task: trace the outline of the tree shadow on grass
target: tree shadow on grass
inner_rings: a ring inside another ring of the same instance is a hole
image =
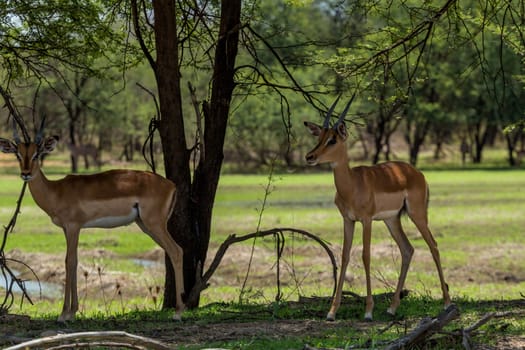
[[[403,299],[398,314],[393,318],[385,312],[390,302],[389,294],[375,295],[376,304],[373,322],[363,322],[364,302],[362,296],[346,294],[335,322],[324,321],[331,297],[310,297],[295,301],[262,304],[214,303],[186,312],[183,323],[171,321],[171,311],[135,311],[118,315],[83,318],[65,324],[56,322],[56,315],[32,319],[26,316],[6,315],[0,319],[0,343],[1,347],[56,333],[68,333],[86,331],[123,331],[156,339],[179,346],[218,344],[224,347],[248,339],[257,343],[259,338],[266,348],[270,337],[276,344],[285,339],[295,339],[296,343],[315,343],[330,347],[338,347],[350,343],[364,344],[397,339],[417,325],[422,318],[436,316],[443,308],[442,301],[425,296],[409,295]],[[432,339],[429,346],[450,347],[461,347],[461,337],[457,336],[459,331],[472,325],[489,313],[506,313],[507,316],[490,320],[473,337],[474,343],[495,346],[503,341],[525,345],[525,298],[509,300],[476,300],[469,298],[458,298],[454,300],[460,311],[460,317],[449,324],[438,337]]]

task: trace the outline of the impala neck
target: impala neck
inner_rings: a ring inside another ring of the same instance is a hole
[[[55,195],[53,189],[53,182],[47,179],[45,175],[42,171],[40,167],[34,172],[34,176],[28,183],[29,189],[36,204],[46,212],[49,213],[51,207],[56,201]]]
[[[347,153],[346,148],[341,148],[341,153],[338,160],[330,163],[334,176],[334,180],[337,192],[341,194],[351,189],[352,176],[353,170],[348,166],[349,161]]]

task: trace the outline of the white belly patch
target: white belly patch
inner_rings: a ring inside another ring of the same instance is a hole
[[[399,215],[400,209],[398,210],[389,210],[376,213],[372,218],[374,220],[383,220]]]
[[[138,208],[133,207],[128,215],[124,216],[112,216],[100,217],[89,221],[84,224],[82,228],[111,228],[128,225],[132,223],[137,219],[138,215]]]

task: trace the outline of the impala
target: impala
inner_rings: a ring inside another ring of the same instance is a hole
[[[166,251],[172,263],[175,274],[177,292],[174,319],[180,319],[184,306],[181,296],[184,292],[183,275],[183,250],[170,235],[167,229],[167,222],[174,207],[176,196],[176,188],[172,182],[158,175],[149,172],[129,170],[113,170],[91,175],[68,175],[64,178],[54,181],[47,179],[40,167],[40,160],[42,156],[53,151],[58,141],[58,137],[54,136],[42,139],[42,126],[33,142],[22,142],[18,136],[15,125],[14,134],[14,142],[0,137],[0,151],[15,154],[19,162],[22,179],[28,183],[30,191],[36,203],[51,219],[53,223],[62,228],[65,234],[67,248],[65,261],[66,273],[63,308],[58,321],[73,320],[78,309],[77,275],[79,231],[83,228],[112,228],[136,222],[141,229]]]
[[[443,274],[437,245],[428,226],[427,214],[429,194],[427,183],[423,174],[407,163],[401,162],[388,162],[373,166],[361,166],[350,168],[345,142],[347,135],[344,118],[352,101],[350,101],[334,126],[330,128],[330,118],[339,98],[333,104],[327,114],[322,127],[310,122],[303,122],[312,134],[318,137],[318,144],[306,156],[306,160],[309,165],[315,165],[321,163],[329,163],[333,171],[336,190],[335,203],[344,220],[344,236],[340,275],[330,309],[327,315],[327,320],[335,320],[335,316],[341,302],[341,296],[353,238],[355,222],[361,222],[363,230],[363,249],[362,256],[366,277],[367,294],[366,299],[365,319],[371,320],[374,305],[372,294],[370,272],[370,250],[372,221],[377,220],[384,221],[391,235],[398,246],[401,254],[401,270],[395,292],[387,312],[394,315],[400,303],[400,294],[403,287],[414,250],[401,226],[400,216],[405,211],[418,229],[430,249],[439,276],[445,307],[449,306],[451,302]]]
[[[71,143],[67,143],[67,146],[70,151],[71,155],[75,160],[75,162],[78,162],[78,159],[81,155],[84,159],[85,169],[89,169],[89,157],[92,158],[96,166],[100,169],[102,163],[99,158],[99,153],[97,147],[91,143],[85,144],[76,145]]]

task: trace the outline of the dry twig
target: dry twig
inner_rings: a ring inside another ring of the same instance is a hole
[[[471,345],[472,341],[471,337],[472,333],[485,324],[494,318],[504,318],[509,316],[513,316],[517,313],[513,311],[508,311],[506,312],[491,312],[485,315],[479,320],[470,326],[461,330],[462,342],[463,347],[467,350],[472,349]]]
[[[4,226],[4,233],[1,245],[0,246],[0,272],[3,276],[6,282],[5,289],[6,291],[4,299],[0,305],[0,314],[7,313],[14,301],[13,287],[16,284],[22,292],[22,302],[25,298],[32,304],[33,304],[27,292],[24,284],[7,265],[7,259],[5,256],[4,251],[7,240],[8,234],[12,232],[16,224],[17,218],[19,214],[27,183],[24,182],[18,199],[16,203],[16,207],[12,217],[7,226]],[[15,105],[10,94],[0,85],[0,94],[3,98],[11,116],[13,119],[14,132],[16,133],[16,124],[18,124],[23,134],[25,142],[29,142],[30,138],[24,122]]]

